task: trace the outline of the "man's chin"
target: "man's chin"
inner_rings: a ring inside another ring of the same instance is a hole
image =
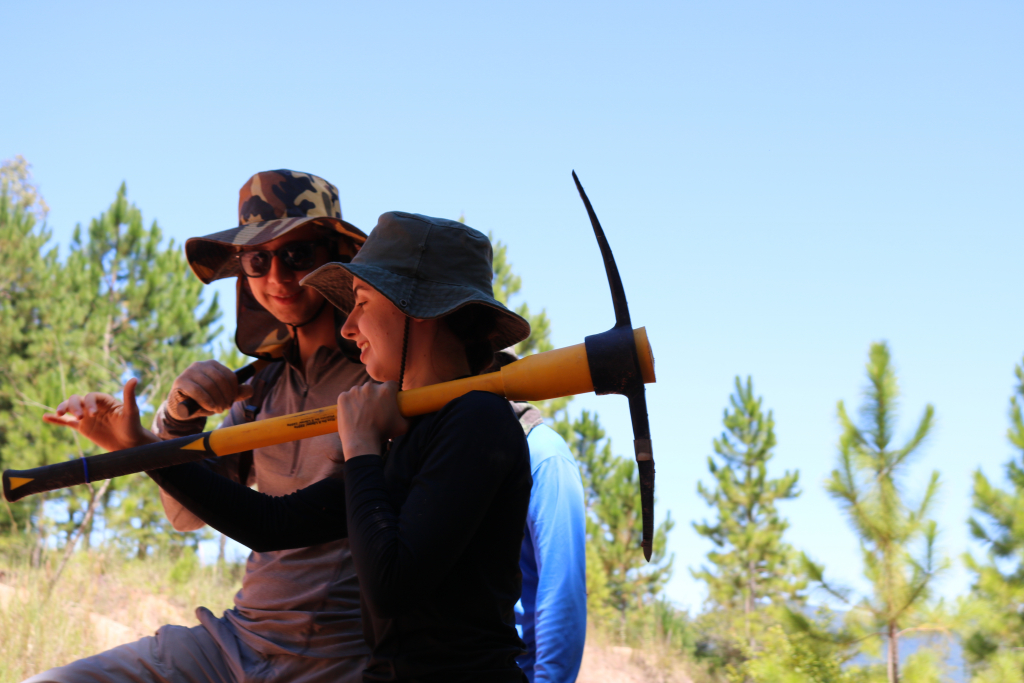
[[[299,325],[309,322],[320,311],[323,300],[313,301],[306,297],[298,297],[292,301],[282,301],[280,297],[266,297],[260,303],[281,323],[289,325]]]
[[[304,310],[300,312],[295,311],[294,308],[288,308],[284,311],[280,306],[275,309],[270,311],[275,317],[280,322],[287,325],[301,325],[310,322],[310,319],[316,316],[317,312],[315,308],[311,310]]]

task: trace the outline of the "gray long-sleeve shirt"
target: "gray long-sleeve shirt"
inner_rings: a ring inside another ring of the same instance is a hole
[[[306,548],[249,554],[241,590],[235,595],[235,607],[223,615],[241,641],[262,654],[293,654],[316,658],[362,657],[370,654],[362,634],[359,588],[347,538]],[[341,352],[321,346],[307,362],[305,376],[289,361],[272,388],[267,392],[258,420],[333,405],[341,392],[370,380],[363,366],[349,362]],[[247,483],[272,496],[284,496],[342,471],[343,459],[339,435],[331,434],[254,450],[254,463]],[[178,532],[200,529],[204,523],[161,490],[161,497],[167,517]],[[227,456],[208,462],[210,467],[238,481],[237,456]],[[162,404],[153,423],[154,431],[164,439],[183,435],[168,429]],[[235,402],[221,427],[244,422],[243,405]]]

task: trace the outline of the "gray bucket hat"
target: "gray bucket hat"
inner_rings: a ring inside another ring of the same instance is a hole
[[[363,246],[350,263],[328,263],[304,277],[300,284],[315,288],[340,310],[350,310],[353,304],[352,277],[358,277],[387,298],[406,315],[420,319],[438,318],[470,305],[483,305],[496,311],[496,327],[490,339],[493,350],[502,349],[526,339],[530,333],[530,325],[525,319],[509,310],[493,297],[492,249],[488,238],[477,230],[456,221],[401,212],[389,212],[380,216],[378,223]]]

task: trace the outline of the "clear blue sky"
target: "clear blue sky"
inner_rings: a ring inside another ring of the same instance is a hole
[[[942,474],[941,545],[955,562],[942,591],[954,596],[969,585],[958,558],[968,548],[970,477],[977,467],[998,478],[1012,452],[1005,438],[1014,367],[1024,355],[1020,256],[1024,251],[1024,5],[1008,2],[718,3],[305,3],[294,11],[279,3],[5,3],[0,7],[5,59],[0,158],[25,155],[51,209],[49,225],[63,245],[74,227],[105,210],[123,180],[137,205],[177,241],[236,225],[237,188],[255,171],[285,167],[318,173],[339,186],[346,218],[368,230],[383,211],[398,209],[455,218],[502,239],[523,282],[523,300],[550,313],[559,347],[611,326],[613,318],[600,258],[569,173],[578,171],[614,247],[636,324],[647,325],[657,357],[658,384],[648,389],[658,474],[658,512],[678,520],[670,542],[677,568],[668,594],[682,604],[699,607],[703,590],[688,575],[708,549],[689,526],[709,512],[695,494],[735,376],[750,374],[776,419],[779,443],[774,468],[800,470],[804,496],[783,508],[793,524],[788,539],[824,563],[837,579],[860,586],[856,540],[821,484],[836,460],[836,402],[859,403],[868,346],[874,339],[890,341],[903,389],[903,434],[931,401],[939,423],[906,484],[914,492],[933,467]],[[573,404],[598,410],[620,453],[632,451],[625,400],[589,396]]]

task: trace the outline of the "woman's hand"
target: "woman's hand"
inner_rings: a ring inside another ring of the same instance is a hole
[[[337,399],[337,424],[345,459],[368,454],[380,454],[383,442],[405,433],[408,429],[408,421],[399,413],[397,400],[398,386],[396,382],[386,382],[381,384],[369,382],[342,393]]]
[[[135,394],[138,379],[132,378],[124,386],[122,402],[107,394],[92,392],[84,396],[73,395],[59,404],[55,414],[43,414],[43,420],[50,424],[69,427],[107,451],[119,450],[161,440],[155,435],[141,426]]]

